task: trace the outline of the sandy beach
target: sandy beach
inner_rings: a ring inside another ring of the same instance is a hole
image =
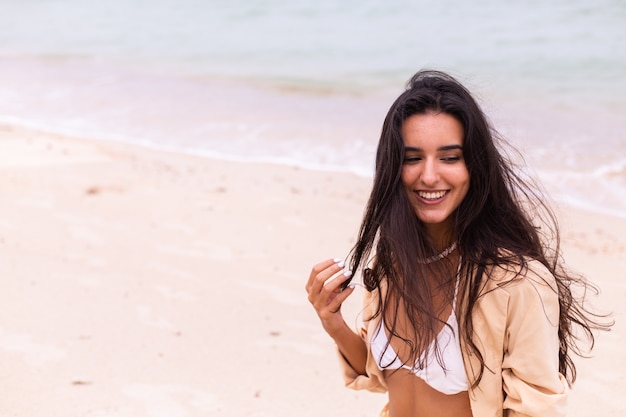
[[[323,332],[305,294],[304,284],[312,265],[323,258],[344,257],[353,244],[371,181],[360,177],[274,165],[222,161],[119,144],[69,138],[0,125],[0,275],[3,284],[0,293],[0,417],[144,417],[240,416],[249,417],[373,417],[386,401],[383,395],[344,389],[331,341]],[[626,408],[621,397],[626,383],[625,333],[626,296],[626,220],[560,206],[564,256],[570,266],[591,278],[603,291],[593,302],[599,311],[612,311],[616,324],[610,333],[599,334],[591,359],[579,360],[579,377],[570,399],[570,417],[621,416]],[[356,322],[361,299],[358,291],[345,309]]]

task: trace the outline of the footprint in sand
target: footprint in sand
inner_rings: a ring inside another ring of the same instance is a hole
[[[54,201],[51,197],[45,196],[47,195],[37,196],[33,195],[28,197],[17,200],[15,203],[18,207],[32,208],[37,209],[46,209],[44,210],[51,209],[54,205]]]
[[[93,247],[99,247],[104,245],[104,241],[101,236],[92,230],[86,227],[78,226],[71,226],[69,230],[70,236],[74,239],[86,245]]]
[[[159,286],[153,286],[154,290],[167,299],[174,301],[188,302],[192,301],[196,298],[192,294],[182,291],[173,289],[167,286],[161,285]]]
[[[169,320],[161,318],[154,318],[153,313],[151,307],[141,305],[136,307],[136,311],[138,315],[141,322],[149,326],[154,327],[160,328],[166,330],[173,330],[175,327]]]
[[[23,355],[25,361],[32,366],[41,366],[51,362],[57,362],[64,359],[66,355],[65,351],[57,347],[51,345],[40,343],[36,343],[32,341],[32,336],[28,334],[10,334],[0,329],[0,349],[8,352],[19,353]]]
[[[322,356],[328,351],[321,347],[315,346],[305,341],[291,340],[285,340],[275,337],[264,339],[259,339],[254,343],[261,348],[269,349],[292,350],[302,355],[311,356]]]
[[[102,268],[108,264],[107,260],[98,256],[93,256],[88,253],[72,251],[68,251],[63,257],[63,260],[70,262],[78,262],[91,267],[98,268]]]
[[[205,252],[198,249],[178,246],[164,245],[160,245],[155,248],[158,252],[170,255],[179,256],[190,258],[202,259],[206,258],[207,254]]]
[[[123,387],[123,393],[128,397],[142,402],[145,409],[149,417],[184,417],[190,415],[198,415],[198,412],[206,413],[219,411],[220,407],[216,397],[213,395],[191,387],[176,385],[161,385],[139,384],[133,384]]]
[[[133,415],[132,411],[128,409],[124,408],[106,408],[102,409],[96,409],[90,410],[85,413],[80,417],[132,417]]]
[[[265,283],[261,283],[249,280],[240,280],[236,282],[239,286],[252,290],[256,293],[263,292],[274,300],[283,304],[299,306],[306,304],[304,297],[301,297],[299,294],[279,286]]]

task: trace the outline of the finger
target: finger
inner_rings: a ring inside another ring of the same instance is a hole
[[[307,292],[311,295],[318,294],[321,290],[325,282],[344,267],[344,263],[337,258],[324,261],[316,265],[312,270],[308,281],[306,287]]]
[[[339,274],[333,278],[326,281],[321,290],[319,296],[315,297],[312,297],[315,308],[320,312],[324,310],[329,311],[329,305],[334,305],[333,301],[341,294],[341,289],[346,280],[348,280],[352,274],[351,271],[344,271],[340,274]],[[336,307],[331,309],[336,310]]]
[[[341,292],[341,288],[344,283],[352,277],[352,271],[344,269],[342,272],[331,279],[324,280],[322,291],[328,293],[337,293]]]
[[[309,301],[313,306],[320,317],[323,316],[327,316],[329,310],[328,306],[337,296],[341,291],[342,284],[351,276],[351,272],[344,270],[342,273],[338,274],[331,278],[325,279],[324,273],[319,273],[313,285],[308,297]],[[339,268],[340,264],[335,265],[337,266],[332,266],[323,272],[330,270],[334,272]]]
[[[355,287],[352,283],[339,293],[331,300],[327,306],[328,311],[334,314],[339,313],[342,305],[349,296],[354,292]]]
[[[333,265],[337,261],[334,259],[328,259],[326,260],[321,262],[313,266],[306,284],[305,287],[307,292],[309,292],[309,290],[312,285],[313,281],[318,274],[325,269]]]

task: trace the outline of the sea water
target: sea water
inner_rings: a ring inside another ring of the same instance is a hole
[[[0,0],[0,121],[87,138],[122,141],[228,159],[283,163],[325,170],[349,171],[371,176],[375,149],[384,115],[411,75],[420,68],[445,69],[466,84],[474,93],[496,127],[525,157],[531,168],[559,200],[626,217],[626,15],[626,2],[619,0],[525,0],[520,2],[443,0],[438,2],[415,0],[245,0]]]

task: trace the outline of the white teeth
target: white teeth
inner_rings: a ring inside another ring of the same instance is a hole
[[[421,198],[429,200],[434,200],[438,199],[442,197],[446,194],[446,191],[428,192],[422,191],[418,191],[418,194]]]

